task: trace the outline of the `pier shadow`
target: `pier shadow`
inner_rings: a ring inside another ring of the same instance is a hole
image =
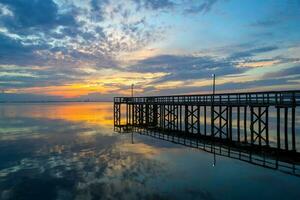
[[[123,134],[131,134],[131,138],[133,143],[133,135],[137,134],[149,136],[157,139],[166,141],[186,146],[192,148],[196,148],[203,151],[213,154],[214,158],[214,165],[216,165],[216,155],[238,160],[254,165],[278,171],[295,176],[300,177],[300,153],[287,151],[288,152],[281,151],[271,148],[254,148],[248,144],[242,145],[235,145],[234,143],[221,140],[212,139],[211,137],[207,137],[197,136],[189,134],[185,134],[181,132],[171,131],[166,131],[153,127],[148,127],[128,125],[114,125],[114,131]]]

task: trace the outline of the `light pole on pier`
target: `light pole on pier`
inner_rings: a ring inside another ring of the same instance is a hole
[[[133,92],[134,84],[131,84],[131,96],[132,98],[134,93]]]
[[[212,74],[213,80],[213,95],[215,95],[215,74]]]
[[[214,101],[215,91],[215,74],[212,74],[213,80],[213,88],[211,89],[213,89],[212,104],[213,105],[214,105]],[[215,146],[213,148],[213,154],[214,158],[213,163],[213,167],[217,166],[216,165],[216,159]],[[212,144],[215,145],[215,143]]]

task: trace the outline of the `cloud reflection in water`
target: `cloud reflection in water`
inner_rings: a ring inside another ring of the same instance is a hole
[[[154,156],[158,154],[159,150],[142,143],[133,146],[124,142],[124,138],[120,137],[112,133],[110,104],[89,104],[80,106],[76,105],[64,104],[60,105],[11,105],[1,110],[0,148],[4,150],[0,154],[1,159],[0,182],[1,198],[6,199],[31,198],[42,199],[94,199],[121,198],[125,199],[142,197],[147,198],[155,198],[155,183],[145,191],[145,185],[151,185],[151,179],[162,177],[167,174],[161,161],[149,158],[150,155]]]

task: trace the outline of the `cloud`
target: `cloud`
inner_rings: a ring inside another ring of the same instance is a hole
[[[57,43],[59,42],[63,42],[65,38],[71,36],[72,32],[76,32],[78,24],[75,19],[74,12],[70,10],[64,12],[60,11],[58,5],[51,0],[37,0],[33,1],[19,0],[14,1],[4,0],[0,2],[8,8],[11,11],[12,15],[5,15],[0,16],[0,25],[3,26],[0,38],[1,42],[5,44],[0,46],[0,64],[33,65],[40,65],[52,59],[38,53],[45,51],[53,51],[53,47],[62,46]],[[68,30],[74,30],[72,31],[66,31]]]
[[[299,0],[289,0],[291,1],[270,2],[268,5],[268,10],[267,15],[261,18],[255,20],[254,22],[250,23],[250,26],[259,28],[272,28],[279,25],[285,25],[288,23],[293,22],[293,21],[297,23],[300,18],[299,12],[300,4]]]
[[[104,68],[108,67],[115,68],[118,66],[117,56],[124,52],[128,52],[135,51],[144,47],[150,43],[161,39],[165,29],[165,25],[152,23],[152,19],[162,10],[184,9],[185,1],[174,2],[169,0],[132,0],[126,3],[113,0],[91,0],[90,2],[64,1],[42,0],[29,1],[25,0],[1,0],[0,25],[0,39],[2,44],[0,48],[0,64],[9,65],[37,65],[77,67],[79,65],[85,63],[97,68]],[[207,10],[212,6],[213,2],[209,1],[204,1],[203,5]],[[190,3],[185,6],[193,5],[196,3]]]
[[[201,2],[195,5],[192,5],[189,7],[185,9],[184,13],[187,14],[191,14],[204,13],[204,14],[210,11],[215,4],[216,4],[218,0],[203,0],[198,2]]]
[[[1,19],[2,24],[12,32],[20,34],[30,34],[34,31],[38,30],[46,32],[46,30],[53,29],[59,25],[66,26],[76,26],[76,21],[73,15],[74,12],[59,13],[58,6],[51,0],[37,0],[33,1],[21,0],[16,0],[12,1],[8,0],[2,0],[1,3],[7,6],[7,8],[14,14],[11,16],[6,16]]]
[[[216,74],[219,76],[230,74],[239,73],[243,71],[242,69],[238,69],[230,62],[223,59],[218,59],[211,57],[195,56],[167,55],[160,55],[158,56],[152,57],[138,62],[138,63],[133,66],[129,67],[129,71],[144,72],[153,72],[151,73],[163,72],[168,73],[167,75],[162,77],[155,81],[156,84],[167,81],[178,80],[188,80],[206,78],[210,77],[212,73]]]
[[[139,9],[143,8],[148,9],[156,10],[163,9],[170,9],[174,7],[175,5],[175,3],[169,0],[132,0],[136,3],[137,3]]]
[[[261,77],[260,76],[252,77],[247,81],[229,81],[232,80],[244,80],[243,75],[254,68],[258,67],[262,68],[267,67],[275,67],[279,65],[289,65],[300,60],[297,58],[289,58],[282,56],[264,57],[264,54],[270,52],[281,49],[282,51],[282,47],[276,46],[261,46],[253,47],[253,45],[242,45],[237,49],[226,57],[214,56],[204,56],[195,54],[193,55],[159,55],[141,60],[127,68],[128,71],[143,73],[163,73],[166,74],[153,80],[147,87],[143,87],[144,91],[148,93],[164,91],[162,93],[177,93],[192,92],[201,89],[209,89],[209,86],[202,86],[208,84],[200,80],[210,79],[211,74],[216,74],[219,78],[227,77],[226,80],[222,81],[220,88],[226,89],[231,84],[232,88],[238,87],[242,88],[243,87],[247,88],[247,84],[253,87],[257,87],[254,81],[260,81]],[[269,86],[271,80],[260,83]],[[288,84],[287,80],[282,80],[279,82],[283,84]],[[197,82],[201,82],[199,87],[192,86]],[[274,77],[279,78],[279,74],[275,72]],[[293,73],[297,74],[297,70],[293,70]],[[289,71],[284,73],[287,74],[292,72]],[[167,89],[172,87],[175,89]],[[267,72],[266,70],[262,75]],[[164,84],[167,87],[163,87]]]
[[[87,74],[86,72],[79,70],[75,70],[71,68],[63,68],[58,66],[57,68],[50,67],[44,66],[20,66],[6,65],[2,65],[0,68],[0,76],[1,88],[17,88],[21,89],[22,88],[33,87],[56,86],[65,84],[74,81],[78,82],[82,80]]]
[[[249,60],[240,62],[236,65],[239,67],[251,67],[249,68],[254,67],[252,68],[261,67],[265,67],[272,66],[278,63],[280,63],[280,60],[274,59],[260,59],[256,60]]]
[[[291,84],[289,79],[282,78],[282,79],[277,77],[277,79],[270,79],[264,78],[266,79],[260,79],[242,82],[230,82],[222,84],[217,86],[217,90],[223,90],[232,91],[233,89],[238,90],[260,91],[273,90],[285,90],[287,87],[292,88],[297,88],[297,83],[295,84]],[[298,78],[295,79],[299,79],[299,76]]]
[[[269,27],[277,25],[281,23],[281,21],[277,19],[278,20],[273,19],[269,19],[267,20],[259,20],[255,22],[250,24],[250,26],[257,27]]]
[[[273,51],[279,49],[279,47],[277,46],[264,46],[266,47],[261,47],[248,50],[243,51],[239,51],[235,53],[234,53],[228,58],[231,60],[236,60],[245,58],[252,57],[256,55],[261,53],[265,53]]]
[[[116,56],[123,52],[128,52],[136,50],[159,38],[162,31],[160,27],[148,23],[149,20],[144,11],[140,11],[142,14],[137,14],[134,6],[112,0],[93,0],[89,3],[76,4],[76,1],[56,2],[52,0],[37,0],[33,1],[21,0],[12,1],[6,0],[2,0],[1,5],[6,11],[1,10],[1,13],[7,13],[0,15],[0,39],[3,44],[0,48],[0,64],[19,64],[23,61],[23,65],[45,65],[77,66],[83,63],[99,68],[104,68],[108,67],[115,68],[117,64]],[[132,1],[147,9],[157,9],[171,6],[172,3],[167,0],[163,1],[157,1]]]
[[[31,94],[29,93],[25,94],[21,94],[11,93],[13,94],[7,93],[0,93],[0,102],[18,102],[35,101],[59,101],[64,99],[61,97],[55,96],[43,95]]]
[[[171,82],[176,88],[178,83],[186,84],[188,82],[192,85],[200,79],[208,79],[213,72],[219,77],[237,75],[241,74],[258,67],[262,68],[263,74],[278,66],[283,67],[298,63],[297,49],[288,50],[289,43],[297,41],[297,34],[286,37],[280,37],[280,42],[274,40],[279,31],[270,29],[266,31],[275,35],[270,40],[268,35],[262,38],[262,34],[266,32],[252,27],[251,38],[256,34],[254,42],[247,33],[239,32],[243,43],[229,39],[236,36],[226,26],[226,19],[224,26],[219,26],[221,22],[213,21],[222,13],[229,12],[225,10],[199,20],[201,15],[208,15],[222,1],[214,0],[189,1],[185,0],[130,0],[126,1],[110,0],[95,0],[85,1],[69,0],[65,1],[51,0],[0,0],[0,79],[1,89],[9,91],[29,91],[28,88],[40,87],[61,86],[61,94],[66,86],[73,86],[80,82],[90,87],[89,83],[103,83],[112,82],[111,86],[98,85],[92,90],[87,90],[94,96],[93,92],[103,95],[108,91],[116,94],[128,86],[127,80],[135,81],[141,85],[138,91],[156,91],[160,89],[165,90]],[[254,20],[253,26],[270,26],[282,19],[258,17],[260,18],[243,19],[243,23],[250,24]],[[221,40],[209,41],[192,45],[190,41],[204,41],[211,30],[215,30],[211,37],[217,36],[230,35],[226,41],[223,48],[214,49],[219,44],[223,44]],[[279,16],[284,20],[288,21],[286,30],[291,33],[296,20],[294,9],[288,13]],[[114,88],[114,90],[98,91],[99,87]],[[142,53],[146,49],[158,49],[151,53]],[[234,17],[236,11],[233,8],[228,16]],[[194,18],[189,18],[188,14],[199,15]],[[145,78],[145,73],[151,74],[150,78]],[[186,91],[183,86],[179,91]],[[98,80],[106,77],[104,82]],[[188,29],[194,24],[195,28]],[[126,77],[119,78],[126,73]],[[219,28],[215,29],[216,24]]]
[[[216,89],[217,93],[220,92],[249,91],[255,91],[278,90],[286,90],[287,88],[294,89],[298,89],[299,82],[297,82],[299,79],[299,75],[293,78],[288,79],[284,78],[276,77],[276,79],[272,78],[257,79],[253,80],[239,81],[246,78],[241,75],[237,75],[236,77],[232,77],[231,81],[222,82],[222,77],[217,77],[216,84],[217,82]],[[200,84],[199,85],[195,84],[190,85],[186,82],[176,87],[169,87],[158,89],[155,87],[146,87],[144,91],[143,95],[164,95],[187,94],[191,94],[210,93],[212,90],[211,80],[209,83],[204,85]],[[296,82],[291,82],[295,80]]]
[[[21,43],[23,42],[18,39],[11,38],[1,33],[0,34],[0,64],[7,65],[13,64],[20,65],[35,65],[43,63],[45,60],[38,56],[34,53],[36,50],[42,50],[47,48],[47,44],[35,45],[29,45],[31,44],[25,45]]]
[[[264,78],[270,78],[268,79],[275,78],[282,78],[292,76],[296,76],[300,77],[300,66],[295,66],[291,67],[285,68],[275,72],[271,72],[264,75]]]

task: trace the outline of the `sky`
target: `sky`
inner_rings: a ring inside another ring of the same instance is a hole
[[[226,92],[300,89],[300,0],[149,0],[0,0],[0,101],[78,100],[110,100],[115,96],[130,96],[130,88],[133,83],[135,96],[211,93],[212,74],[216,74],[216,92]]]

